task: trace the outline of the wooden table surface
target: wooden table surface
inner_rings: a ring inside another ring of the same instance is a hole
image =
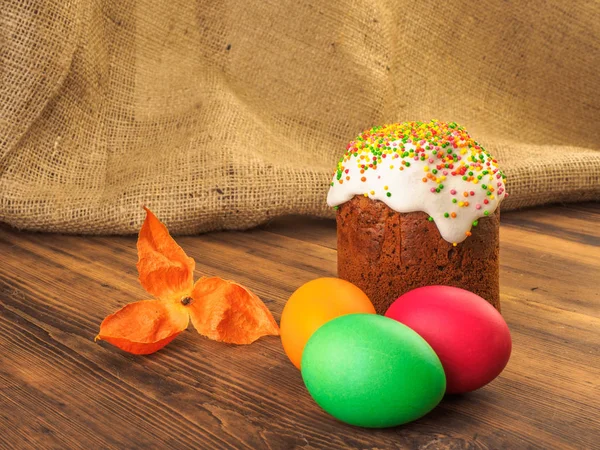
[[[380,430],[359,429],[340,423],[322,411],[311,399],[298,372],[287,359],[277,337],[263,338],[249,346],[233,346],[207,340],[190,328],[160,352],[144,357],[129,355],[105,343],[93,343],[101,320],[128,302],[148,298],[137,281],[135,237],[89,237],[26,233],[0,225],[0,448],[210,448],[288,449],[295,448],[427,448],[587,449],[600,447],[600,204],[577,204],[503,213],[501,233],[501,293],[503,312],[513,336],[513,356],[501,376],[483,389],[463,396],[448,397],[428,416],[402,427]],[[302,284],[316,277],[336,275],[335,223],[328,220],[285,218],[249,232],[223,232],[176,238],[182,247],[196,260],[196,275],[217,275],[244,283],[263,299],[278,321],[287,297]]]

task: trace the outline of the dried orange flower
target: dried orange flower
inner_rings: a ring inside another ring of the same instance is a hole
[[[157,298],[128,304],[117,312],[106,317],[95,340],[104,340],[125,351],[136,354],[150,354],[164,347],[188,326],[190,318],[197,332],[211,339],[232,344],[248,344],[265,335],[279,335],[278,325],[264,303],[254,294],[239,284],[216,277],[202,277],[194,285],[193,278],[195,263],[172,238],[167,229],[149,209],[145,208],[147,215],[140,231],[137,246],[139,259],[137,265],[140,281],[145,290]]]

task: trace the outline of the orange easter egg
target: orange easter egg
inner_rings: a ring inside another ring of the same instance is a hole
[[[375,314],[374,306],[364,292],[350,282],[337,278],[318,278],[303,285],[294,292],[287,302],[282,313],[280,323],[280,333],[284,350],[291,362],[299,369],[304,348],[309,338],[319,327],[332,319],[343,315],[357,313],[370,313]]]

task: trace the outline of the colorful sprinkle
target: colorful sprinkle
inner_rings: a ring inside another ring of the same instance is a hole
[[[367,178],[389,176],[380,170],[384,162],[383,168],[412,171],[416,166],[423,176],[415,178],[425,183],[431,181],[433,186],[422,187],[431,193],[441,195],[442,200],[449,196],[453,204],[457,204],[466,215],[461,212],[461,218],[488,215],[494,210],[500,200],[507,196],[504,185],[506,178],[503,172],[497,168],[497,161],[467,133],[465,129],[454,122],[448,123],[433,120],[429,122],[408,122],[374,127],[362,133],[353,141],[348,144],[346,153],[339,159],[336,171],[333,177],[332,189],[346,189],[336,185],[347,181],[352,187],[351,171],[360,172],[360,182],[367,182]],[[386,196],[390,198],[394,190],[394,185],[388,181],[389,186],[382,186]],[[457,213],[445,212],[444,217],[456,217]],[[459,201],[453,197],[461,193],[464,201]],[[472,190],[474,184],[482,188]],[[477,219],[472,224],[477,227]],[[372,197],[375,191],[369,191]],[[427,219],[433,222],[433,216]],[[467,201],[471,197],[471,202]]]

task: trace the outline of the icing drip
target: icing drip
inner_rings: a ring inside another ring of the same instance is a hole
[[[508,195],[505,190],[505,175],[497,166],[497,161],[475,141],[470,136],[463,128],[454,123],[446,123],[433,120],[429,123],[411,122],[375,127],[363,133],[347,145],[347,151],[339,161],[327,198],[328,206],[337,206],[359,195],[382,201],[395,211],[403,213],[423,211],[436,223],[442,237],[447,241],[455,244],[464,241],[470,234],[471,226],[477,226],[477,220],[494,212],[504,197]]]

